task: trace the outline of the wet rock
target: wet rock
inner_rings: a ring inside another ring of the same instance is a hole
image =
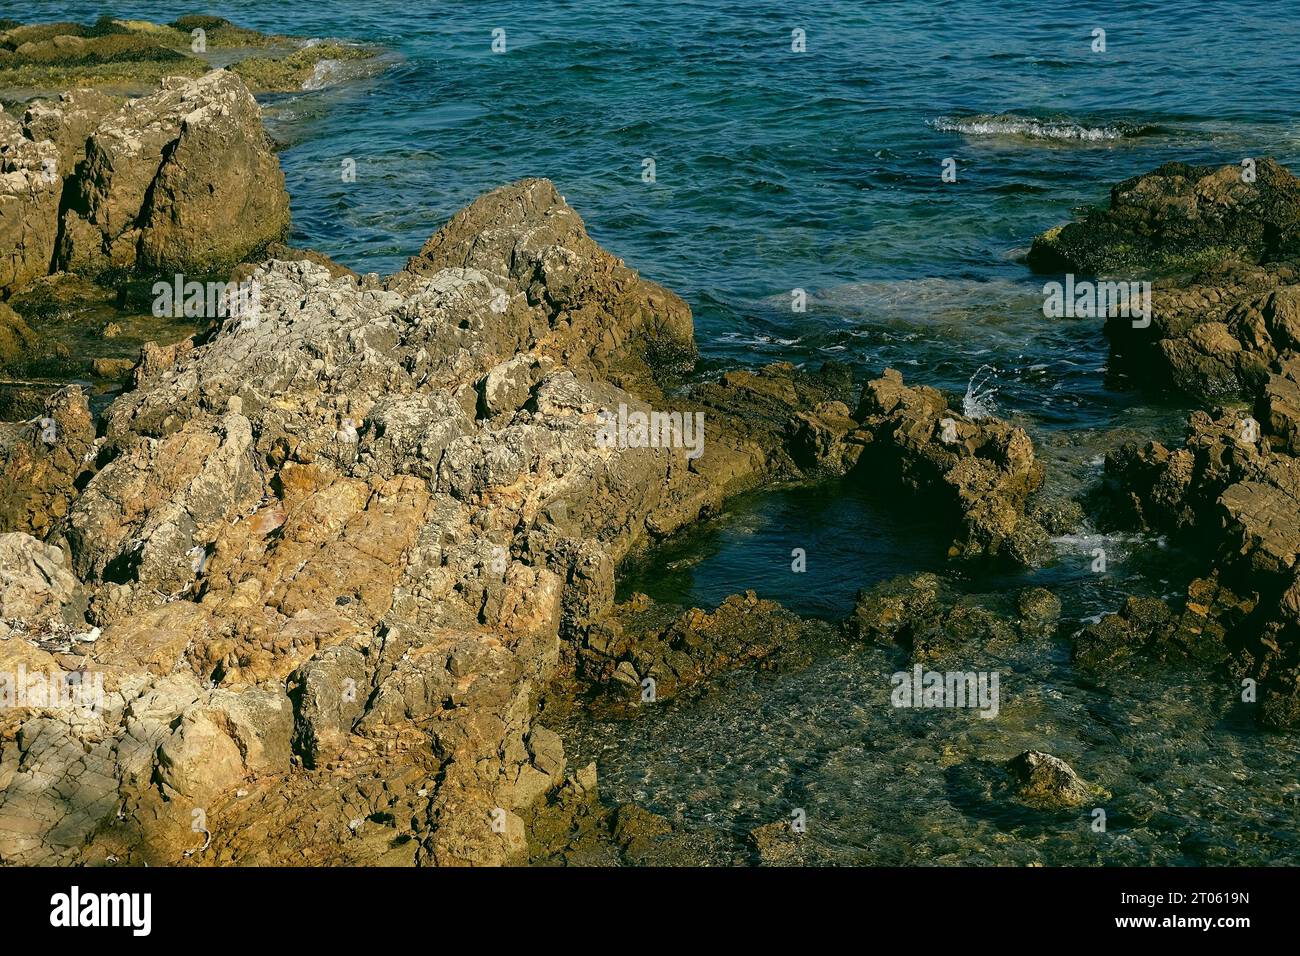
[[[919,497],[932,499],[961,524],[962,532],[949,549],[950,557],[1001,557],[1023,565],[1033,563],[1046,547],[1046,531],[1025,511],[1029,498],[1043,482],[1043,466],[1036,460],[1032,442],[1022,429],[992,418],[973,419],[951,410],[941,392],[925,386],[907,387],[898,371],[890,369],[880,378],[866,383],[856,414],[865,446],[854,474],[874,483],[899,484]]]
[[[1059,621],[1062,609],[1061,599],[1050,590],[1040,587],[1025,589],[1017,596],[1017,608],[1021,625],[1026,632],[1049,634],[1054,632]]]
[[[271,56],[248,56],[233,64],[231,68],[256,92],[295,92],[319,89],[333,84],[347,77],[377,72],[383,65],[376,60],[376,49],[360,45],[327,40],[299,48],[288,54],[278,53]]]
[[[788,821],[779,821],[754,827],[748,834],[749,841],[762,865],[771,866],[795,866],[804,865],[802,835],[793,831]]]
[[[1016,796],[1022,802],[1037,809],[1057,810],[1081,807],[1100,794],[1098,789],[1082,779],[1068,763],[1053,755],[1036,751],[1026,751],[1010,761],[1006,766],[1016,783]]]
[[[712,614],[697,608],[685,612],[665,626],[655,626],[656,611],[650,611],[648,628],[645,621],[646,613],[630,613],[607,630],[593,633],[578,653],[584,676],[598,685],[606,685],[616,701],[631,709],[668,699],[722,671],[750,664],[768,664],[802,638],[808,625],[773,601],[760,600],[751,590],[742,595],[731,595]]]
[[[1051,230],[1035,239],[1027,260],[1038,271],[1110,275],[1118,272],[1185,271],[1232,258],[1261,262],[1300,255],[1300,183],[1291,172],[1268,157],[1256,160],[1254,182],[1244,181],[1242,165],[1216,167],[1166,163],[1150,173],[1126,180],[1112,188],[1109,209],[1094,209],[1075,221]]]
[[[859,592],[853,612],[846,622],[846,630],[853,638],[888,643],[903,643],[914,629],[938,618],[942,612],[940,597],[942,585],[937,575],[926,573],[921,575],[899,577]]]
[[[987,598],[972,597],[953,598],[937,575],[924,573],[918,575],[902,576],[859,591],[853,613],[843,623],[844,632],[852,639],[899,645],[907,649],[915,662],[947,661],[970,647],[992,647],[1014,643],[1018,638],[1017,629],[1003,609],[983,606]],[[1021,622],[1020,631],[1026,635],[1040,631],[1042,627],[1027,619]]]

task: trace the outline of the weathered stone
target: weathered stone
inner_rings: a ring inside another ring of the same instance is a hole
[[[962,523],[963,533],[949,548],[950,557],[1003,557],[1021,564],[1033,563],[1046,545],[1046,532],[1026,512],[1027,499],[1043,484],[1043,466],[1036,461],[1032,442],[1022,429],[991,418],[974,419],[949,409],[945,397],[934,388],[905,386],[901,374],[888,368],[882,377],[866,383],[855,417],[861,424],[863,449],[854,474],[874,483],[898,483],[918,495],[932,497]]]
[[[217,70],[196,79],[168,79],[160,92],[131,102],[103,118],[86,143],[86,156],[68,183],[56,267],[95,276],[113,270],[142,270],[155,273],[215,274],[239,262],[261,248],[284,237],[288,227],[288,201],[282,172],[260,123],[260,109],[243,83],[232,72]]]
[[[1016,795],[1023,802],[1035,808],[1053,810],[1079,807],[1098,794],[1097,788],[1085,782],[1068,763],[1050,754],[1034,751],[1026,751],[1010,761],[1007,766],[1017,784]]]
[[[21,620],[35,623],[52,617],[68,624],[80,623],[83,619],[85,600],[80,584],[68,569],[65,555],[57,548],[43,543],[24,533],[0,533],[0,620]]]
[[[1258,262],[1300,255],[1300,183],[1287,169],[1267,157],[1256,160],[1255,181],[1246,182],[1241,165],[1214,167],[1168,162],[1148,174],[1126,180],[1112,188],[1109,208],[1092,210],[1074,222],[1050,230],[1035,240],[1028,257],[1030,266],[1040,271],[1112,274],[1121,271],[1185,271],[1234,257]]]

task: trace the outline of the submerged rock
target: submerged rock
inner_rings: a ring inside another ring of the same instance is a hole
[[[1100,795],[1099,789],[1085,782],[1068,763],[1053,755],[1036,751],[1026,751],[1011,760],[1006,766],[1015,781],[1015,795],[1020,801],[1037,809],[1055,810],[1082,807],[1090,800]]]
[[[302,38],[259,33],[214,16],[188,14],[168,24],[104,16],[89,26],[68,22],[11,26],[0,32],[0,86],[17,91],[42,91],[72,87],[97,87],[134,96],[151,92],[168,76],[196,77],[221,64],[235,69],[255,92],[287,92],[316,88],[310,83],[318,74],[343,61],[376,61],[378,51],[371,47],[332,41],[306,42]]]
[[[852,614],[843,622],[842,628],[851,639],[903,646],[917,663],[950,660],[974,647],[987,648],[1004,647],[1022,639],[1037,639],[1054,636],[1060,613],[1060,599],[1044,587],[1023,591],[1014,603],[999,595],[955,595],[936,574],[924,573],[895,578],[859,591]]]
[[[613,699],[610,705],[625,712],[650,703],[666,700],[717,673],[749,664],[770,665],[791,648],[814,626],[772,601],[760,600],[752,590],[742,595],[731,595],[712,613],[694,607],[662,626],[653,622],[662,615],[661,608],[632,606],[590,633],[578,652],[582,675],[605,688]]]

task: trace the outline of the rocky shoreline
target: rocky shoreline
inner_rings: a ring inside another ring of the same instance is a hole
[[[696,355],[690,306],[598,245],[550,181],[529,179],[488,192],[449,220],[400,271],[381,278],[287,246],[289,199],[253,93],[278,88],[262,68],[209,69],[206,62],[160,73],[158,90],[125,102],[86,87],[0,115],[0,244],[0,362],[22,374],[53,308],[106,294],[136,304],[157,277],[175,274],[256,288],[256,310],[209,317],[113,370],[128,386],[102,411],[78,384],[30,395],[22,420],[0,424],[0,671],[102,680],[102,707],[0,709],[0,863],[49,865],[693,863],[726,838],[681,829],[643,807],[602,803],[595,765],[571,767],[550,721],[575,707],[631,719],[645,706],[707,689],[711,677],[738,667],[800,667],[822,640],[896,644],[915,663],[960,659],[962,649],[1071,638],[1079,667],[1202,665],[1258,686],[1261,724],[1286,731],[1300,726],[1300,327],[1294,307],[1300,184],[1285,168],[1261,160],[1257,179],[1240,184],[1239,168],[1166,167],[1116,187],[1111,207],[1041,236],[1028,260],[1035,269],[1090,274],[1128,267],[1163,275],[1150,327],[1107,323],[1117,362],[1158,363],[1168,383],[1200,399],[1241,403],[1193,413],[1185,448],[1138,442],[1110,451],[1103,488],[1067,508],[1043,496],[1045,469],[1023,427],[958,411],[960,401],[890,369],[859,385],[846,366],[737,368],[707,382],[683,380]],[[958,596],[936,575],[913,575],[866,589],[839,627],[800,617],[748,591],[707,612],[614,594],[620,565],[753,489],[800,481],[850,481],[932,512],[950,533],[948,560],[1025,569],[1045,561],[1048,541],[1090,517],[1116,528],[1158,529],[1186,539],[1206,563],[1179,606],[1139,597],[1076,635],[1064,633],[1059,595],[1035,586],[1010,595]],[[0,35],[0,73],[54,78],[47,48],[76,51],[105,83],[121,77],[108,52],[133,43],[168,51],[186,35],[188,19],[156,31],[116,21],[70,33],[12,26]],[[987,768],[991,792],[1045,812],[1080,807],[1101,791],[1052,754],[1030,751]],[[625,435],[605,441],[609,413],[703,415],[703,446]],[[725,851],[737,862],[800,862],[788,824],[773,824]],[[278,48],[223,21],[206,27],[213,45]]]

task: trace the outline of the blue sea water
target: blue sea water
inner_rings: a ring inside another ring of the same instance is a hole
[[[386,71],[315,91],[263,99],[292,195],[294,240],[362,271],[392,272],[451,214],[482,192],[526,175],[551,177],[598,241],[690,302],[707,372],[774,361],[845,360],[867,375],[892,364],[912,380],[963,392],[976,374],[987,380],[986,405],[1030,429],[1061,491],[1092,481],[1115,430],[1176,437],[1186,409],[1150,396],[1107,368],[1107,347],[1096,321],[1044,319],[1040,286],[1019,260],[1035,234],[1106,198],[1109,185],[1169,160],[1222,163],[1267,155],[1300,169],[1300,11],[1292,1],[1059,3],[814,0],[797,6],[764,2],[314,0],[310,3],[221,0],[202,9],[262,30],[379,44],[392,53]],[[598,757],[608,795],[641,801],[691,824],[744,828],[806,804],[829,824],[815,840],[832,859],[1017,862],[1297,860],[1294,745],[1259,740],[1225,703],[1232,695],[1192,682],[1113,684],[1100,699],[1057,659],[1003,661],[1029,688],[1008,711],[1010,723],[953,720],[903,731],[853,695],[853,688],[892,663],[836,652],[800,677],[733,676],[728,708],[688,701],[649,721],[569,728],[572,757]],[[748,585],[805,613],[841,617],[857,586],[936,563],[909,519],[859,495],[796,490],[753,500],[623,583],[707,606]],[[1061,752],[1109,783],[1124,820],[1112,853],[1075,834],[1044,836],[1033,822],[964,816],[949,776],[935,762],[904,789],[867,739],[905,747],[923,767],[944,735],[972,753],[1033,747]],[[1126,588],[1173,594],[1184,583],[1158,545],[1084,535],[1059,542],[1060,560],[1036,576],[1063,589],[1076,617],[1113,608]],[[14,18],[92,20],[106,11],[98,2],[0,3]],[[177,3],[114,3],[114,15],[167,20],[198,9]],[[808,546],[812,585],[787,573],[791,545]],[[1111,550],[1116,569],[1107,578],[1085,572],[1098,543]],[[793,289],[808,290],[807,312],[791,311]],[[940,181],[945,159],[956,160],[957,183]],[[1167,787],[1184,795],[1176,811],[1162,803]],[[356,182],[341,181],[343,160],[356,161]],[[505,53],[493,53],[494,30],[505,30]],[[1105,52],[1093,51],[1094,29],[1105,30]],[[792,51],[792,31],[806,36],[806,52]],[[645,160],[654,160],[655,182],[643,181]]]

